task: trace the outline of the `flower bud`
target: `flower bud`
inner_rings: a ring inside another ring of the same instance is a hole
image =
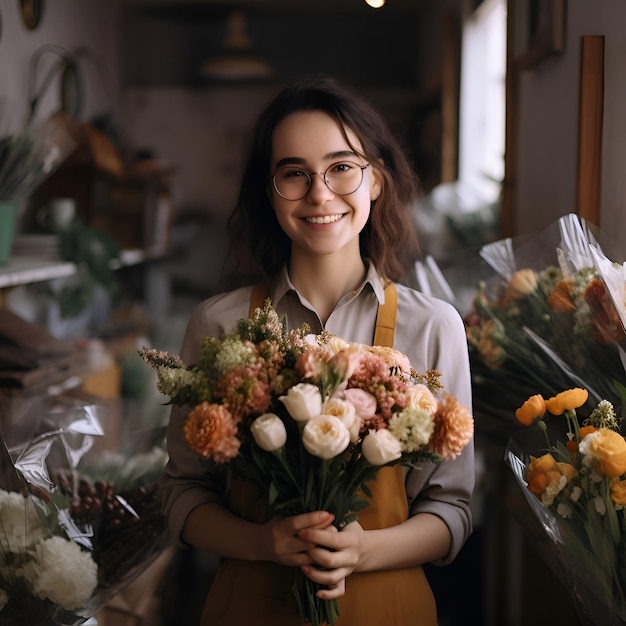
[[[514,300],[523,298],[529,295],[535,291],[537,287],[537,278],[533,269],[523,269],[514,273],[507,287],[507,296]]]
[[[317,386],[306,383],[299,383],[289,389],[286,396],[280,396],[280,400],[282,401],[290,415],[295,421],[302,422],[309,421],[312,417],[321,415],[322,403],[322,399],[321,394]]]
[[[251,432],[256,443],[260,448],[266,451],[271,452],[278,450],[284,446],[287,438],[287,434],[285,426],[282,420],[276,414],[268,413],[257,418],[250,427]]]
[[[383,465],[392,461],[399,459],[401,456],[401,444],[388,429],[381,429],[379,430],[370,430],[363,440],[362,449],[363,455],[370,464],[377,466]]]

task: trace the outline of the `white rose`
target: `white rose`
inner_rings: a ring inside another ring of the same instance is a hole
[[[369,430],[363,441],[362,448],[362,452],[367,461],[371,464],[377,466],[383,465],[400,458],[402,450],[401,443],[394,437],[392,433],[385,429],[378,430]]]
[[[320,415],[310,419],[305,425],[302,434],[302,442],[306,450],[313,456],[326,460],[330,459],[337,456],[346,450],[350,442],[350,433],[344,424],[338,417],[330,415]]]
[[[276,415],[271,413],[267,413],[257,418],[252,424],[250,429],[254,439],[258,446],[265,451],[272,452],[281,448],[285,445],[287,437],[286,429],[282,420]]]
[[[323,404],[322,411],[324,415],[333,415],[339,418],[349,430],[351,442],[355,444],[358,439],[361,423],[361,419],[357,416],[354,405],[347,401],[337,398],[331,398]]]
[[[299,383],[288,390],[287,395],[280,396],[280,399],[293,419],[299,422],[305,422],[313,417],[321,415],[322,401],[322,396],[317,386],[306,383]]]

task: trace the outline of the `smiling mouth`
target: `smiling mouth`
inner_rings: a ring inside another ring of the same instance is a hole
[[[307,223],[316,224],[327,224],[335,222],[339,220],[343,217],[343,214],[334,214],[336,215],[316,216],[303,218]]]

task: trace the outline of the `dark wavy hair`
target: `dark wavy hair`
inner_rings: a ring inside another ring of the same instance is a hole
[[[244,245],[267,277],[273,275],[290,260],[291,242],[278,223],[270,200],[271,194],[270,185],[273,132],[279,123],[293,113],[307,111],[322,111],[334,118],[340,125],[349,144],[345,130],[350,129],[361,142],[362,150],[353,149],[378,169],[381,176],[382,186],[378,199],[373,202],[368,222],[360,234],[360,246],[362,258],[371,260],[381,275],[390,280],[400,280],[408,266],[417,256],[417,238],[409,210],[417,194],[418,184],[417,178],[403,150],[380,114],[367,100],[328,75],[315,74],[305,76],[291,83],[274,98],[259,118],[253,130],[251,143],[244,169],[237,205],[229,220],[229,229],[233,245]]]

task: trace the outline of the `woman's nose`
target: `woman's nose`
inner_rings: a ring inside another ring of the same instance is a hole
[[[326,183],[323,172],[314,172],[310,174],[311,180],[311,184],[306,197],[317,203],[323,202],[334,197],[335,194],[333,193]]]

